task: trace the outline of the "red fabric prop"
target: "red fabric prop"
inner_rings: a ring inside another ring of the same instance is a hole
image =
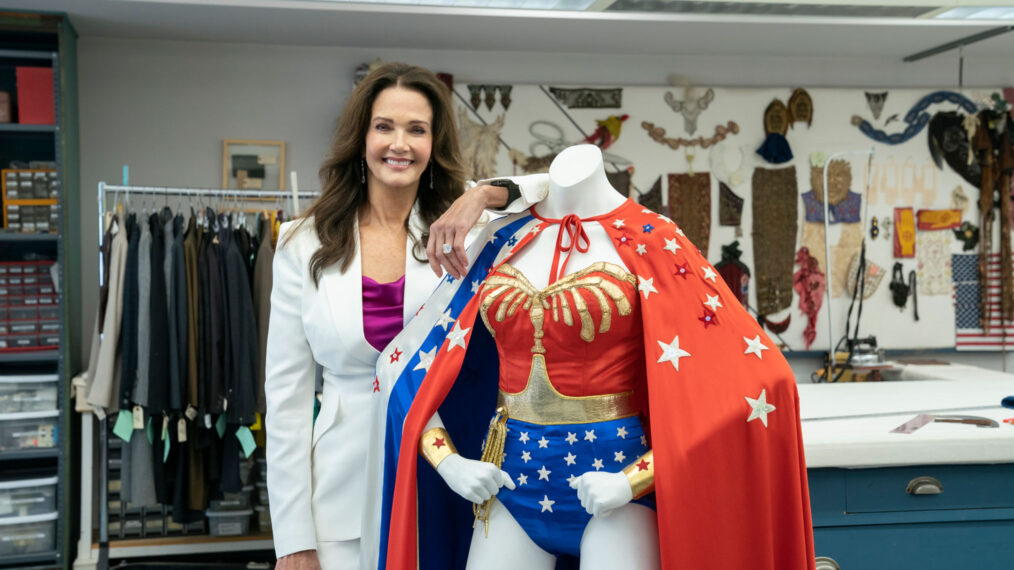
[[[826,277],[820,270],[818,260],[811,255],[807,247],[803,247],[798,250],[795,262],[801,267],[794,273],[794,288],[799,296],[798,307],[807,318],[807,326],[803,334],[806,349],[810,348],[816,337],[816,325],[817,317],[823,301],[826,284]]]

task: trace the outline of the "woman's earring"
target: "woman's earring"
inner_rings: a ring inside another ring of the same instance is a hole
[[[365,177],[366,167],[365,158],[361,158],[361,183],[365,184],[366,182],[366,175]]]
[[[434,178],[433,173],[434,165],[432,161],[430,164],[430,189],[434,189]]]

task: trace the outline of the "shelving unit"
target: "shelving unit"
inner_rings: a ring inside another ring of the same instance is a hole
[[[65,17],[53,14],[16,14],[0,12],[0,36],[6,49],[0,49],[0,90],[11,92],[13,121],[18,119],[14,67],[50,67],[53,71],[53,95],[56,123],[51,125],[0,123],[0,168],[8,168],[11,162],[48,161],[56,164],[59,193],[44,201],[58,204],[59,212],[50,228],[53,233],[22,233],[0,230],[0,263],[54,261],[58,269],[52,277],[56,304],[46,305],[60,324],[58,348],[16,351],[9,349],[0,351],[0,367],[3,375],[56,375],[56,403],[58,414],[53,423],[54,447],[0,449],[0,478],[11,480],[56,476],[55,509],[57,514],[53,531],[53,545],[44,552],[32,552],[31,537],[14,545],[13,552],[0,556],[0,568],[62,568],[68,565],[69,537],[73,536],[72,466],[71,445],[73,438],[70,421],[70,336],[69,307],[77,294],[67,290],[65,284],[75,281],[80,272],[78,256],[65,253],[65,238],[79,234],[79,224],[72,214],[78,210],[77,186],[78,175],[76,108],[76,34]],[[1,529],[5,536],[17,536],[17,525]]]

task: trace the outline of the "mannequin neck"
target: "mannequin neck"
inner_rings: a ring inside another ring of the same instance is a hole
[[[550,189],[548,196],[535,207],[540,216],[551,219],[561,219],[567,215],[574,214],[581,218],[588,218],[603,215],[619,207],[626,200],[610,185],[603,166],[601,151],[594,145],[583,144],[564,149],[553,161],[549,169]]]

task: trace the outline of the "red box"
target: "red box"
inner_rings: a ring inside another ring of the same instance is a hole
[[[16,67],[18,122],[22,124],[55,124],[54,86],[53,69],[42,67]]]

